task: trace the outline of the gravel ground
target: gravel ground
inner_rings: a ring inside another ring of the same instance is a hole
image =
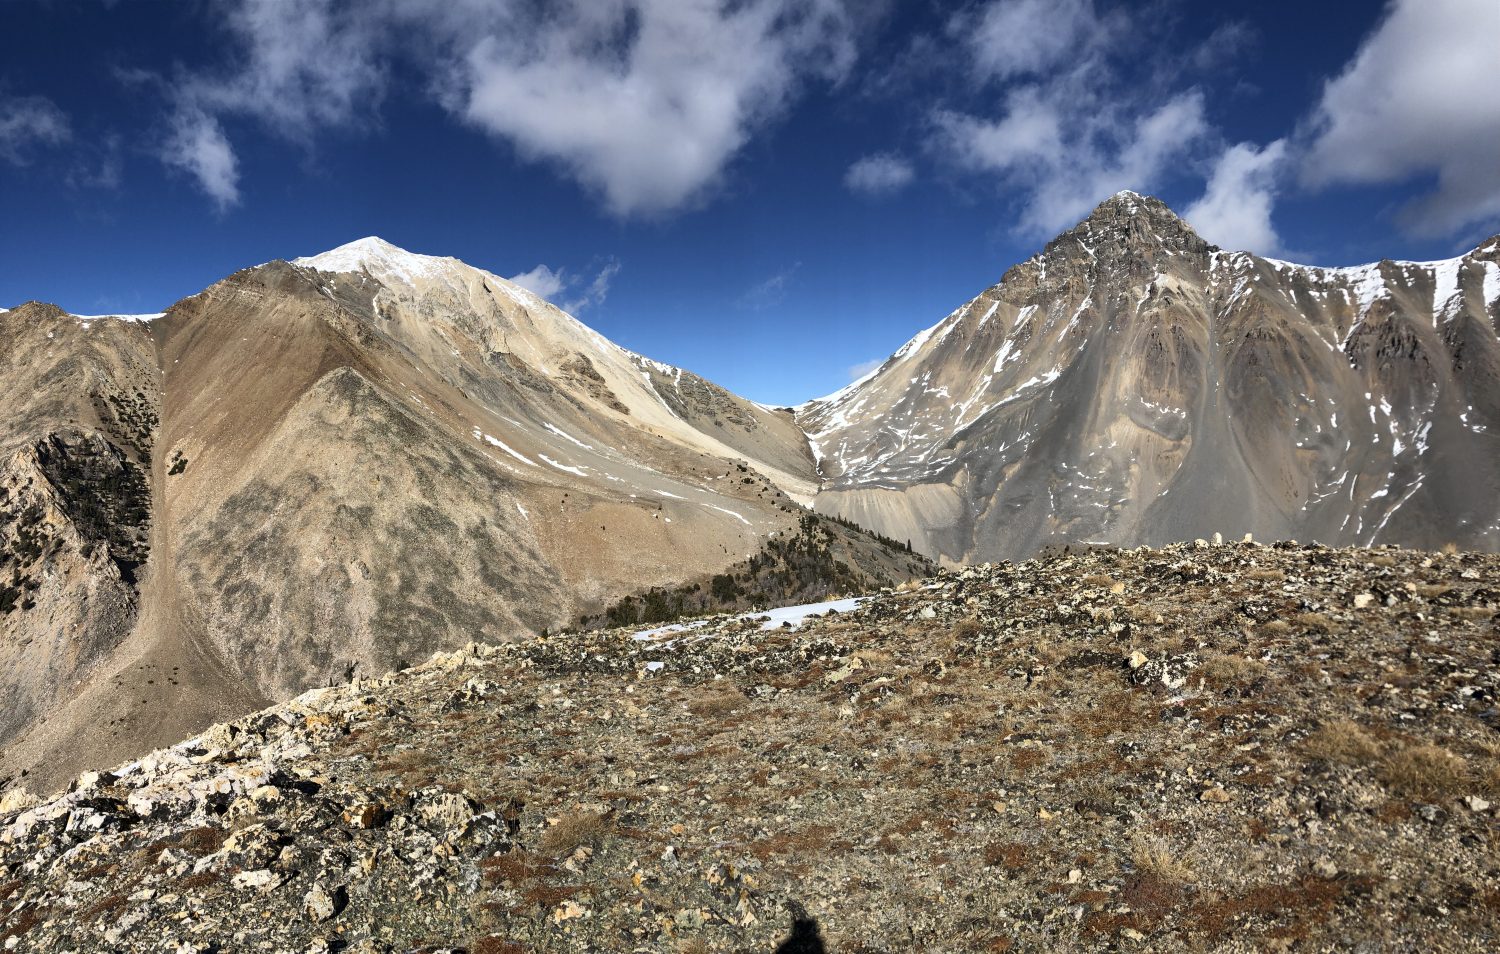
[[[628,629],[561,635],[440,655],[411,670],[311,693],[108,773],[81,777],[69,793],[42,805],[18,790],[0,799],[0,943],[14,951],[771,951],[795,934],[798,951],[1168,950],[1496,950],[1500,936],[1500,733],[1500,558],[1484,555],[1202,543],[1159,550],[1096,550],[968,569],[877,594],[854,608],[764,630],[760,618],[724,617],[640,640]]]

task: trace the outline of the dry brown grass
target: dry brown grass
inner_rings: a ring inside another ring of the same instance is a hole
[[[540,852],[551,857],[562,857],[570,854],[580,847],[596,843],[608,828],[609,817],[607,813],[585,810],[580,810],[563,815],[543,833],[538,846]]]
[[[1348,719],[1337,719],[1323,725],[1305,740],[1302,745],[1303,753],[1311,758],[1332,763],[1354,766],[1373,764],[1381,755],[1380,744],[1357,723]]]
[[[1285,574],[1282,570],[1269,568],[1258,568],[1245,572],[1244,578],[1252,581],[1269,582],[1278,582],[1285,579]]]
[[[1437,744],[1397,738],[1383,744],[1352,720],[1338,720],[1326,724],[1303,742],[1302,750],[1309,758],[1354,767],[1372,768],[1377,778],[1391,791],[1409,798],[1447,799],[1464,794],[1474,786],[1489,787],[1500,783],[1500,766],[1488,758],[1473,766],[1464,758]]]
[[[1491,607],[1481,606],[1466,606],[1462,607],[1447,607],[1448,615],[1459,619],[1475,621],[1488,619],[1497,615],[1497,610]]]
[[[1237,655],[1226,654],[1213,657],[1205,662],[1199,669],[1199,673],[1207,685],[1222,690],[1233,688],[1244,689],[1265,678],[1267,674],[1267,666],[1260,660]]]
[[[695,715],[702,717],[722,717],[728,715],[745,706],[746,698],[735,690],[705,686],[695,692],[686,704],[687,709]]]
[[[1168,844],[1161,839],[1141,837],[1135,840],[1131,846],[1130,859],[1135,868],[1142,873],[1172,885],[1187,885],[1197,883],[1198,876],[1188,856],[1173,852]]]
[[[1336,628],[1334,622],[1322,613],[1312,612],[1304,612],[1294,617],[1293,622],[1300,628],[1307,631],[1320,634],[1329,634]]]
[[[1462,794],[1466,789],[1470,776],[1470,769],[1466,761],[1443,747],[1429,743],[1404,744],[1387,752],[1380,761],[1377,774],[1390,789],[1412,797],[1449,798]]]
[[[970,617],[957,623],[953,628],[952,635],[957,640],[967,640],[974,639],[982,633],[983,629],[978,619]]]
[[[1080,582],[1084,586],[1106,588],[1112,587],[1116,581],[1112,577],[1107,574],[1094,574],[1083,578]]]

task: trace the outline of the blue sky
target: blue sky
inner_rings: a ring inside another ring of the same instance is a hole
[[[240,0],[3,0],[0,33],[11,40],[0,64],[0,305],[41,298],[78,313],[157,311],[244,266],[314,253],[372,233],[413,251],[450,255],[531,284],[619,343],[769,403],[792,403],[830,391],[987,286],[1118,188],[1160,195],[1213,242],[1318,264],[1451,257],[1500,229],[1500,3],[1490,0],[1194,4],[1181,0],[990,0],[968,3],[843,0]]]

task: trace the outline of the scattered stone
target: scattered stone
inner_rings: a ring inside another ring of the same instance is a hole
[[[1280,545],[1067,552],[1026,563],[978,566],[875,596],[855,610],[779,631],[729,615],[640,640],[629,631],[573,633],[457,652],[414,669],[315,691],[40,800],[13,796],[0,828],[0,933],[36,910],[14,951],[265,951],[776,950],[804,923],[832,950],[1151,950],[1284,948],[1442,950],[1450,937],[1487,938],[1493,931],[1486,876],[1492,823],[1490,742],[1500,722],[1500,667],[1493,666],[1500,558]],[[1350,612],[1357,594],[1373,595],[1381,612]],[[1333,859],[1356,858],[1369,875],[1339,870]]]
[[[316,922],[328,921],[342,911],[346,903],[346,892],[342,886],[336,886],[330,889],[321,882],[317,882],[303,898],[303,909],[309,918]]]
[[[241,872],[232,876],[231,883],[234,887],[242,890],[249,889],[264,891],[273,889],[280,886],[284,879],[280,874],[267,869],[259,869],[250,871]]]

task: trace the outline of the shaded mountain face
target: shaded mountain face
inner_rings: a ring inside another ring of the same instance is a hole
[[[1500,238],[1451,261],[1330,269],[1301,266],[1211,247],[1156,199],[1122,192],[981,295],[910,341],[870,377],[798,409],[825,483],[814,504],[954,563],[1019,557],[1061,543],[1160,544],[1212,534],[1309,539],[1340,545],[1381,543],[1500,550]]]
[[[0,423],[1,675],[8,704],[0,721],[0,774],[43,790],[80,769],[116,761],[307,688],[390,670],[445,648],[562,628],[652,590],[703,587],[791,541],[817,536],[826,570],[799,582],[794,595],[821,598],[828,587],[874,587],[928,571],[926,561],[803,510],[817,486],[810,450],[790,414],[763,409],[687,372],[625,351],[520,287],[452,259],[416,255],[368,238],[319,256],[243,270],[148,322],[75,317],[36,303],[0,315],[11,348],[0,375],[22,406]]]

